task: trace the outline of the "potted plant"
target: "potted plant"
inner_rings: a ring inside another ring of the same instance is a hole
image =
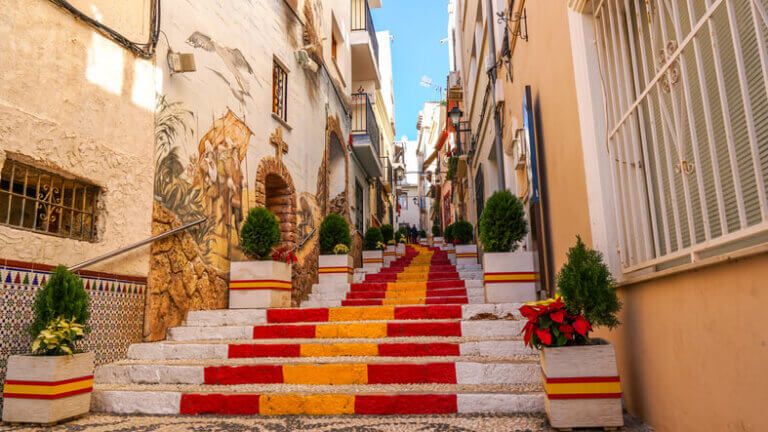
[[[292,272],[291,265],[296,260],[290,247],[275,249],[281,237],[278,221],[274,214],[265,208],[253,208],[249,213],[241,228],[240,237],[240,247],[251,260],[231,263],[229,289],[229,309],[240,309],[282,307],[290,307],[292,286],[291,280]]]
[[[397,256],[400,257],[404,256],[406,251],[406,242],[408,231],[406,227],[401,227],[398,231],[396,237],[396,243],[397,241],[396,250]]]
[[[383,265],[383,251],[385,247],[380,229],[376,227],[371,227],[366,231],[363,243],[364,248],[363,255],[363,269],[374,272],[378,272]]]
[[[449,259],[450,263],[454,265],[457,264],[456,247],[454,243],[455,239],[453,233],[455,224],[449,224],[444,231],[444,243],[442,249],[446,251]]]
[[[464,265],[477,264],[478,251],[477,250],[477,246],[474,242],[473,244],[474,238],[473,226],[467,221],[458,221],[452,225],[452,230],[453,244],[455,244],[456,261],[458,265]]]
[[[600,253],[590,249],[577,236],[577,244],[568,251],[568,260],[557,276],[558,296],[554,299],[524,305],[519,311],[528,320],[523,329],[525,344],[541,350],[540,359],[543,383],[546,395],[545,406],[552,427],[566,429],[580,427],[617,428],[623,426],[620,380],[613,347],[607,341],[589,338],[590,331],[599,326],[614,328],[620,324],[616,316],[622,306],[616,293],[614,280]]]
[[[8,358],[3,395],[4,403],[2,420],[6,422],[41,423],[53,423],[88,413],[90,409],[95,353],[78,351],[77,342],[84,338],[90,316],[90,301],[81,279],[61,265],[54,270],[45,286],[36,295],[34,306],[34,320],[29,330],[34,340],[31,347],[32,355],[13,355]]]
[[[444,239],[441,235],[441,228],[439,224],[435,223],[432,227],[431,232],[432,230],[432,244],[431,246],[439,248],[443,248],[442,247],[444,243]]]
[[[345,283],[351,283],[354,266],[352,256],[348,255],[351,245],[351,238],[349,226],[346,220],[340,214],[332,213],[325,217],[321,224],[319,233],[320,251],[318,270],[320,284]]]
[[[382,240],[386,245],[386,247],[383,254],[384,258],[384,266],[389,266],[392,262],[396,260],[397,256],[396,251],[396,242],[394,236],[394,230],[391,224],[386,224],[379,227],[382,235]]]
[[[419,244],[422,246],[427,246],[428,244],[427,234],[425,230],[421,229],[420,231],[419,229]]]
[[[537,285],[539,278],[535,268],[534,254],[532,252],[519,250],[520,243],[528,233],[528,228],[523,203],[514,195],[507,190],[494,193],[487,201],[480,219],[479,234],[483,249],[484,283],[487,303],[511,303],[532,301],[537,299]]]

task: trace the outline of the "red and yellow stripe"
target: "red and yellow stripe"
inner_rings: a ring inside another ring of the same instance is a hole
[[[14,380],[6,380],[3,391],[3,398],[36,399],[48,400],[59,399],[92,392],[93,384],[93,375],[52,382],[38,381]]]
[[[551,378],[543,375],[545,393],[549,399],[603,399],[620,398],[622,394],[619,376],[601,377],[581,377]]]
[[[277,280],[232,280],[229,284],[229,290],[292,290],[292,285],[291,281]]]
[[[363,258],[363,263],[383,263],[383,258],[365,258],[364,260]]]
[[[460,356],[460,347],[458,343],[340,343],[323,344],[319,343],[310,343],[308,344],[233,344],[228,346],[228,358],[249,358],[306,357],[341,357],[358,356],[409,357],[449,356]]]
[[[462,336],[461,322],[457,321],[449,321],[447,322],[377,322],[339,323],[271,325],[258,325],[253,328],[253,339],[327,338],[375,338],[398,337],[433,336]]]
[[[477,252],[466,252],[462,253],[456,253],[456,257],[459,258],[475,258],[479,255],[478,254]]]
[[[539,274],[536,272],[494,272],[492,273],[485,273],[484,278],[484,283],[518,283],[537,282],[539,279]]]
[[[219,393],[201,394],[186,393],[181,396],[180,414],[185,415],[211,414],[222,415],[340,415],[351,414],[374,415],[445,414],[458,413],[458,402],[456,394],[422,394],[386,395],[321,394],[302,395],[298,394],[223,394]]]
[[[343,267],[320,267],[317,271],[321,274],[353,274],[353,267],[341,266]]]

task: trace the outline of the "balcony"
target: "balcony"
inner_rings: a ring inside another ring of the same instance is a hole
[[[380,161],[380,139],[381,135],[368,94],[364,93],[356,93],[352,95],[352,113],[351,136],[353,151],[368,175],[375,178],[382,176],[382,169]]]
[[[394,182],[394,171],[390,158],[386,156],[382,156],[381,159],[383,172],[382,179],[382,183],[384,191],[388,194],[392,193],[393,186]]]
[[[378,68],[378,62],[379,48],[376,33],[371,14],[371,7],[379,7],[381,3],[367,0],[351,0],[351,34],[350,38],[352,55],[352,81],[374,81],[377,89],[380,88],[380,76]]]

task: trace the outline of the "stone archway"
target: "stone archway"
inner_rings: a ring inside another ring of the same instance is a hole
[[[296,234],[297,215],[296,194],[294,185],[291,176],[283,162],[275,157],[267,156],[260,161],[257,171],[255,183],[255,205],[267,208],[275,214],[280,222],[281,240],[283,245],[295,246],[297,241]]]
[[[327,120],[325,149],[322,164],[318,176],[318,199],[321,210],[324,215],[334,212],[340,214],[349,219],[348,191],[349,187],[349,151],[344,144],[343,135],[338,117],[328,116]]]

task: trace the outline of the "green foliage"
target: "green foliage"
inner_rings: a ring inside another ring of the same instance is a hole
[[[421,229],[423,230],[419,230],[419,237],[424,238],[426,238],[427,234],[425,230]]]
[[[454,238],[454,242],[460,245],[471,244],[474,238],[473,226],[469,222],[465,221],[459,221],[453,224],[452,233]]]
[[[370,227],[366,232],[364,238],[364,250],[371,251],[380,249],[380,244],[383,244],[383,239],[381,231],[378,227]]]
[[[30,347],[34,355],[54,356],[65,355],[72,355],[76,352],[75,343],[84,338],[85,333],[85,329],[83,325],[78,323],[74,320],[69,320],[62,317],[58,317],[50,322],[47,327],[40,331]]]
[[[435,223],[432,227],[432,234],[433,236],[438,237],[441,235],[441,230],[440,225],[436,224]]]
[[[52,273],[50,278],[42,289],[37,292],[33,306],[35,318],[28,330],[34,339],[54,320],[60,317],[72,320],[83,325],[86,330],[90,315],[90,298],[84,288],[83,281],[65,267],[60,265]]]
[[[327,255],[333,253],[335,247],[340,244],[349,247],[351,246],[351,238],[349,226],[346,220],[340,214],[332,213],[325,217],[320,226],[320,230],[319,237],[321,254]]]
[[[609,328],[613,328],[620,324],[616,316],[621,308],[621,303],[617,297],[614,280],[608,268],[605,264],[601,253],[586,247],[578,235],[577,242],[575,246],[570,249],[567,255],[568,259],[557,275],[557,286],[569,312],[573,314],[583,315],[593,326],[605,326]]]
[[[333,249],[333,254],[336,255],[344,255],[348,254],[350,250],[349,246],[348,246],[344,244],[337,244]]]
[[[453,243],[454,239],[454,232],[453,234],[455,224],[449,224],[445,229],[444,234],[444,238],[447,243]]]
[[[485,252],[506,252],[518,250],[519,242],[528,234],[528,224],[525,218],[525,213],[523,204],[517,197],[507,190],[495,192],[487,201],[482,213],[479,226],[480,238]]]
[[[404,227],[402,227],[398,229],[396,237],[396,242],[399,243],[404,243],[406,240],[408,233],[408,229]]]
[[[448,160],[447,166],[447,170],[446,177],[447,175],[447,180],[451,181],[455,180],[459,159],[457,156],[451,156]]]
[[[277,245],[281,238],[281,234],[278,221],[275,215],[265,208],[255,208],[251,209],[241,229],[240,243],[243,251],[246,255],[253,259],[260,260],[270,260],[272,249]]]
[[[383,238],[383,242],[388,243],[389,243],[390,240],[394,240],[394,230],[391,224],[385,224],[380,227],[381,233]]]

